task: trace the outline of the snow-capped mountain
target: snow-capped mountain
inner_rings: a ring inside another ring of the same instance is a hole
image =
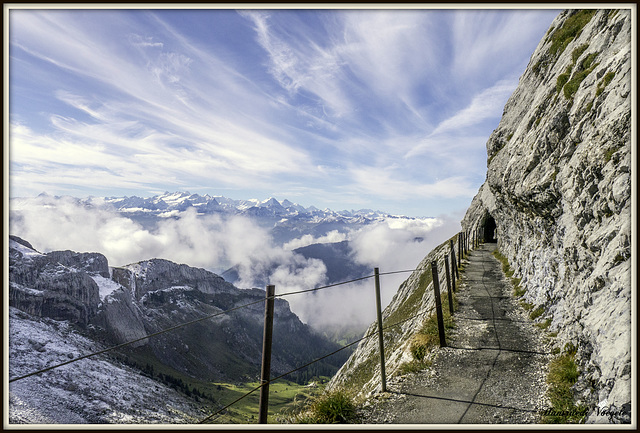
[[[12,235],[9,240],[9,304],[11,308],[10,329],[9,376],[14,377],[109,346],[142,339],[134,344],[109,353],[123,356],[141,366],[155,365],[177,377],[184,375],[201,382],[242,382],[259,377],[264,314],[264,291],[257,289],[239,289],[212,272],[162,259],[153,259],[113,268],[102,254],[67,251],[39,252],[29,242]],[[17,422],[127,422],[128,412],[114,403],[126,382],[136,382],[136,371],[102,357],[93,362],[84,362],[82,368],[54,370],[49,375],[11,384],[11,418]],[[313,331],[292,312],[286,299],[275,299],[272,374],[282,374],[337,349],[336,345]],[[154,419],[173,422],[192,422],[198,411],[198,405],[183,396],[167,405],[181,408],[185,416],[170,417],[170,411],[163,411]],[[318,374],[332,375],[346,358],[346,354],[340,354],[317,363]],[[101,382],[99,394],[87,388],[92,381],[110,374],[126,377],[113,382],[113,390]],[[98,402],[75,407],[82,395],[89,396]],[[146,337],[185,323],[192,324],[151,338]],[[201,321],[195,321],[243,305],[247,307]],[[45,399],[44,394],[58,395],[59,402]],[[144,413],[152,409],[143,401],[139,406]],[[151,379],[159,376],[143,370]],[[128,401],[133,399],[130,392],[124,392]],[[45,407],[41,412],[36,411],[40,403]]]
[[[272,197],[262,200],[255,199],[243,200],[236,200],[222,196],[192,194],[188,192],[167,192],[163,194],[147,198],[135,197],[110,197],[102,199],[89,198],[85,202],[90,205],[96,201],[110,205],[119,212],[146,227],[153,228],[154,224],[163,219],[175,217],[181,212],[193,207],[199,215],[217,214],[223,216],[239,215],[249,218],[260,226],[269,229],[275,243],[281,245],[307,234],[317,237],[323,236],[334,230],[343,233],[377,222],[388,220],[417,220],[412,217],[393,215],[381,211],[369,209],[334,211],[328,208],[321,210],[313,206],[305,207],[286,199],[281,201]]]
[[[393,218],[395,217],[384,212],[368,209],[335,211],[328,209],[321,210],[313,206],[305,207],[285,199],[279,202],[276,198],[270,197],[265,200],[252,199],[246,200],[236,200],[222,196],[200,195],[187,192],[166,192],[162,194],[148,198],[134,196],[128,197],[108,197],[103,200],[112,205],[119,211],[125,213],[137,213],[152,214],[162,217],[171,216],[171,211],[183,211],[191,207],[195,208],[199,213],[210,213],[214,212],[248,216],[255,216],[287,219],[292,218],[299,218],[309,221],[316,221],[327,220],[332,221],[339,220],[349,223],[363,223],[383,218]]]

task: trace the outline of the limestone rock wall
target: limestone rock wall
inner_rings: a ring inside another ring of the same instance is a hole
[[[488,170],[486,181],[473,201],[462,223],[464,230],[474,230],[493,218],[496,224],[499,250],[507,257],[526,291],[525,300],[546,310],[540,321],[551,319],[551,330],[558,332],[558,347],[568,343],[576,344],[582,374],[576,390],[585,404],[620,408],[631,401],[631,104],[631,22],[629,10],[567,11],[558,16],[532,56],[528,67],[505,107],[502,120],[487,142]]]

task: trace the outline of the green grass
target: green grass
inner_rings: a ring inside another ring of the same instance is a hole
[[[286,417],[286,422],[304,424],[325,424],[352,423],[357,420],[356,406],[352,397],[346,392],[342,390],[337,390],[327,393],[318,395],[307,400],[299,412],[291,414]]]
[[[513,277],[515,271],[509,266],[508,259],[497,250],[494,250],[493,255],[501,262],[502,266],[502,270],[505,275],[509,278],[513,286],[513,293],[514,297],[518,298],[522,298],[526,293],[528,289],[521,287],[521,278],[517,278]],[[533,305],[522,301],[519,303],[527,310],[533,309]]]
[[[568,66],[564,73],[559,75],[556,82],[556,92],[558,93],[562,90],[566,99],[571,100],[582,82],[598,65],[593,63],[598,54],[599,53],[592,53],[588,55],[577,65],[576,72],[572,74],[573,69],[578,59],[589,45],[584,44],[573,51],[572,56],[573,61],[571,65]]]
[[[580,373],[575,362],[575,347],[569,346],[568,350],[551,361],[549,365],[549,371],[546,380],[549,386],[547,392],[551,404],[551,408],[543,413],[542,423],[579,423],[583,421],[588,409],[583,406],[576,406],[574,402],[573,395],[572,386],[576,383]]]
[[[559,75],[556,82],[556,94],[562,90],[564,95],[567,100],[572,100],[581,83],[595,68],[598,64],[593,63],[599,53],[592,53],[585,57],[577,66],[577,70],[572,76],[572,70],[578,60],[587,49],[589,45],[584,43],[572,51],[572,63],[565,72]],[[549,50],[553,55],[558,56],[562,53],[572,40],[580,34],[583,28],[591,19],[595,13],[595,10],[581,10],[567,19],[562,27],[558,29],[551,35],[552,43]]]
[[[319,394],[324,388],[324,384],[320,384],[316,387],[309,387],[288,381],[279,380],[269,384],[268,423],[278,422],[278,416],[297,407],[300,401],[305,401]],[[215,423],[227,423],[231,424],[242,423],[256,423],[259,415],[259,403],[260,389],[234,404],[224,412],[211,421]],[[249,382],[244,384],[212,383],[215,388],[215,396],[220,405],[225,406],[258,386],[260,382]],[[328,378],[322,379],[325,383]]]
[[[431,367],[433,361],[426,359],[419,361],[413,358],[413,360],[402,364],[397,371],[395,375],[404,375],[413,373],[417,373]]]
[[[612,80],[615,76],[615,72],[610,71],[606,74],[598,85],[596,92],[596,97],[597,97],[603,92],[605,88]]]
[[[434,312],[424,321],[420,330],[412,337],[412,341],[410,346],[410,350],[415,361],[422,362],[429,352],[440,344],[439,331],[438,327],[437,314]],[[443,323],[445,330],[445,339],[448,337],[449,331],[455,328],[454,318],[450,313],[449,307],[448,294],[445,292],[441,294],[441,302],[443,317]],[[451,293],[454,306],[454,311],[457,310],[457,299],[455,293]]]
[[[527,311],[531,311],[534,307],[534,304],[523,301],[520,301],[520,305]]]
[[[210,408],[207,412],[202,414],[202,419],[230,403],[258,386],[258,382],[248,380],[246,383],[235,383],[211,382],[199,380],[173,369],[157,360],[147,346],[126,352],[122,356],[122,361],[141,370],[146,375],[166,384]],[[317,379],[318,387],[314,388],[281,379],[270,384],[269,391],[269,422],[275,422],[275,416],[283,410],[295,404],[296,400],[306,399],[321,392],[329,378],[324,376]],[[260,391],[257,390],[212,419],[212,423],[226,423],[230,424],[249,423],[256,423],[258,418],[259,400]]]
[[[572,53],[572,60],[573,64],[575,64],[577,60],[584,52],[588,48],[589,44],[584,44],[579,47],[575,49],[574,50]]]
[[[514,271],[511,268],[508,262],[508,259],[497,250],[494,250],[493,254],[499,261],[502,265],[502,270],[505,275],[509,278],[510,278],[514,275]],[[520,279],[519,281],[518,279],[518,285],[519,283]]]
[[[532,311],[529,315],[530,319],[533,320],[534,320],[541,316],[544,312],[544,308],[543,306],[539,306],[539,307]]]
[[[551,324],[552,323],[552,319],[548,318],[550,319],[546,319],[544,322],[538,323],[537,322],[534,326],[544,330],[548,328]]]
[[[599,64],[595,64],[587,69],[581,70],[578,72],[574,73],[570,80],[564,85],[563,90],[564,95],[566,99],[572,99],[574,94],[578,89],[581,83],[595,68]],[[591,61],[587,63],[591,66]]]
[[[608,162],[612,159],[613,154],[619,149],[615,148],[611,148],[613,149],[608,149],[605,153],[605,161]]]
[[[412,292],[406,300],[394,311],[390,315],[385,322],[391,324],[397,323],[410,317],[416,314],[421,306],[420,303],[428,286],[432,280],[432,274],[431,267],[427,266],[422,272],[419,277],[418,288]]]
[[[551,36],[552,43],[549,49],[550,53],[556,56],[558,56],[564,51],[571,41],[579,35],[584,27],[592,18],[596,11],[594,10],[580,10],[566,20],[563,25],[552,33]]]

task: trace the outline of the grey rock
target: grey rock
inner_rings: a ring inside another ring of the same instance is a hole
[[[605,402],[620,407],[630,402],[630,386],[623,373],[630,362],[631,286],[629,239],[631,235],[631,183],[629,170],[631,153],[630,87],[630,11],[598,10],[583,30],[549,66],[543,75],[536,75],[531,68],[549,57],[550,36],[541,41],[518,87],[507,103],[502,120],[487,143],[489,158],[487,179],[474,199],[462,223],[464,230],[474,230],[482,226],[489,215],[494,218],[498,228],[498,245],[527,290],[526,301],[545,308],[545,314],[539,320],[552,319],[552,329],[558,332],[558,347],[570,342],[578,346],[578,358],[582,372],[598,370],[599,374],[592,386],[584,373],[585,402],[592,407]],[[590,55],[595,56],[593,69],[580,84],[571,99],[554,89],[557,78],[571,66],[575,77],[581,63]],[[551,25],[557,30],[577,11],[564,11]],[[502,145],[507,130],[513,134],[507,144]],[[603,79],[607,74],[614,76],[605,87]],[[526,123],[520,119],[534,119],[538,122]],[[581,46],[583,53],[574,60]]]
[[[122,349],[155,358],[163,364],[196,378],[214,381],[242,381],[257,379],[260,369],[263,332],[265,291],[257,289],[240,290],[212,272],[160,259],[154,259],[116,268],[109,268],[106,258],[100,254],[59,251],[44,254],[37,252],[27,241],[12,237],[10,248],[10,305],[33,316],[77,323],[89,337],[107,346],[133,342]],[[294,314],[285,300],[275,299],[272,359],[272,372],[283,374],[337,349],[338,345],[317,334]],[[332,375],[347,356],[343,353],[316,365],[314,375]],[[44,344],[34,343],[34,351],[47,351]]]
[[[558,333],[556,344],[561,350],[567,342],[578,346],[577,359],[581,373],[576,389],[583,388],[582,401],[593,409],[588,422],[595,422],[595,407],[627,407],[631,398],[629,371],[631,347],[631,180],[630,176],[631,156],[631,19],[629,10],[596,10],[590,20],[562,51],[551,52],[554,36],[578,11],[566,10],[559,14],[533,54],[517,88],[506,103],[501,121],[487,142],[487,178],[472,201],[462,222],[463,230],[473,232],[491,221],[496,222],[498,248],[508,259],[526,293],[524,300],[545,310],[538,321],[551,320],[550,330]],[[404,282],[383,314],[383,322],[399,317],[408,321],[384,334],[388,377],[394,375],[404,362],[411,361],[410,340],[421,324],[421,318],[410,316],[433,307],[432,285],[420,287],[420,272],[415,272]],[[330,383],[329,389],[357,383],[362,397],[373,396],[379,383],[377,338],[364,340]],[[428,254],[420,265],[423,269],[433,260],[438,260],[438,268],[443,269],[442,258],[449,250],[446,242]],[[558,85],[559,76],[572,69],[566,81],[576,85],[571,92]],[[366,333],[376,331],[373,323]],[[616,422],[625,422],[624,413]]]
[[[18,242],[15,237],[10,240],[9,271],[10,288],[9,293],[9,305],[16,307],[33,315],[61,320],[69,320],[82,326],[87,325],[89,321],[96,313],[100,299],[98,286],[88,273],[80,269],[66,266],[56,260],[56,255],[38,253],[26,242]]]

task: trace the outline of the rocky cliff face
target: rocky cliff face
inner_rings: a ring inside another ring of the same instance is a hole
[[[215,274],[205,270],[160,259],[153,259],[118,268],[110,268],[105,257],[97,253],[77,253],[70,251],[57,251],[44,254],[38,252],[26,241],[12,235],[10,242],[10,305],[33,316],[73,322],[87,336],[107,346],[142,339],[123,350],[140,362],[154,360],[195,378],[210,381],[242,381],[259,377],[262,345],[265,291],[257,289],[240,290]],[[316,334],[293,313],[284,299],[275,299],[272,359],[273,374],[288,372],[337,349],[337,345]],[[313,374],[331,375],[347,356],[342,354],[314,366]],[[247,304],[252,305],[149,338],[143,337],[205,317],[214,315]]]
[[[495,222],[499,249],[508,259],[526,292],[524,299],[545,311],[540,321],[551,320],[551,330],[557,331],[561,348],[566,342],[576,345],[582,373],[577,389],[580,400],[586,404],[620,408],[630,401],[631,379],[631,176],[631,28],[630,11],[591,10],[587,11],[565,11],[558,16],[532,56],[516,90],[506,104],[501,122],[487,142],[488,162],[487,180],[473,201],[462,223],[467,231]]]
[[[402,368],[414,360],[411,350],[413,339],[420,329],[428,316],[433,313],[435,304],[431,263],[436,261],[438,272],[438,282],[441,293],[445,293],[447,285],[444,260],[450,257],[450,241],[454,242],[457,254],[457,235],[432,250],[421,262],[416,269],[401,285],[390,303],[382,313],[382,322],[384,326],[385,369],[387,377],[391,377],[401,372]],[[371,393],[381,389],[379,347],[377,333],[377,323],[372,323],[363,335],[370,337],[363,340],[354,352],[328,384],[328,389],[346,388],[354,391],[360,397],[364,397]],[[383,278],[380,284],[384,284]]]
[[[10,240],[9,265],[9,280],[10,284],[9,297],[10,305],[37,316],[69,321],[83,325],[87,325],[89,321],[97,312],[99,301],[99,290],[97,285],[87,272],[67,264],[73,261],[72,257],[64,252],[57,254],[42,254],[34,250],[29,243],[19,238],[11,236]],[[92,266],[96,258],[95,254],[86,254],[87,266]]]
[[[523,300],[545,310],[539,321],[551,320],[550,330],[558,333],[556,344],[561,350],[568,342],[578,347],[577,359],[582,373],[575,389],[578,399],[592,409],[599,407],[615,411],[630,403],[631,387],[631,90],[631,22],[629,10],[568,10],[560,13],[533,54],[517,88],[505,106],[502,120],[487,142],[488,162],[487,179],[472,202],[462,222],[463,230],[471,232],[482,227],[489,241],[496,234],[499,249],[508,259],[526,293]],[[331,382],[330,387],[354,386],[365,394],[379,387],[377,338],[364,340]],[[398,293],[383,315],[384,323],[428,309],[433,305],[432,286],[421,271],[416,271],[399,289]],[[388,376],[410,360],[410,342],[422,321],[413,319],[385,337]],[[446,243],[429,253],[421,268],[447,252]],[[593,411],[589,421],[597,421]]]

